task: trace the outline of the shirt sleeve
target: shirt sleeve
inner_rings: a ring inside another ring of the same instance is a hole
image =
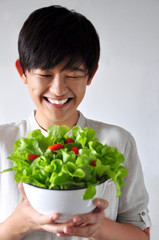
[[[130,223],[138,227],[142,230],[151,226],[151,222],[149,216],[148,206],[149,198],[147,191],[145,187],[144,179],[140,161],[139,158],[136,146],[136,144],[132,136],[130,134],[130,138],[126,148],[125,154],[125,164],[124,164],[128,171],[128,176],[124,179],[126,183],[124,187],[122,189],[122,194],[119,200],[119,207],[118,211],[117,222],[124,223]]]

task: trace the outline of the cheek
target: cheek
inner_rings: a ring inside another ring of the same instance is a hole
[[[72,90],[76,96],[76,97],[83,98],[84,94],[85,96],[86,87],[86,83],[84,82],[82,83],[76,83],[72,88]]]
[[[82,100],[85,95],[86,89],[86,85],[82,85],[84,86],[80,87],[78,92],[81,99]]]
[[[31,82],[29,85],[28,83],[28,87],[30,95],[33,95],[38,96],[39,95],[44,91],[45,87],[46,86],[44,86],[37,81],[33,81],[35,82]]]

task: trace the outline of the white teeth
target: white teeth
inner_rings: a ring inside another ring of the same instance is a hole
[[[61,105],[67,102],[68,99],[58,100],[50,99],[52,98],[47,98],[49,102],[53,104],[57,104]]]

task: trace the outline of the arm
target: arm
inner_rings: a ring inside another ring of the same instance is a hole
[[[11,240],[20,240],[29,233],[37,231],[42,230],[54,233],[61,237],[66,236],[76,236],[89,238],[92,240],[127,240],[129,237],[129,240],[139,239],[142,240],[149,240],[148,230],[143,231],[136,227],[130,224],[122,223],[118,223],[105,218],[104,210],[107,208],[108,204],[107,200],[97,199],[93,202],[96,206],[96,209],[92,212],[87,214],[74,216],[72,221],[68,222],[69,223],[58,224],[54,221],[59,218],[59,214],[42,215],[35,211],[30,204],[25,194],[22,184],[19,184],[19,189],[22,195],[21,201],[11,216],[4,222],[0,224],[0,239]]]
[[[58,234],[58,236],[77,236],[90,238],[92,240],[128,240],[126,239],[132,240],[136,239],[145,240],[149,240],[150,238],[149,233],[149,229],[142,230],[135,226],[131,224],[125,223],[118,223],[113,221],[109,219],[104,216],[104,210],[107,206],[107,202],[101,199],[97,199],[96,198],[95,203],[97,207],[95,211],[91,213],[83,215],[79,215],[74,217],[73,220],[76,225],[77,226],[65,227],[64,229],[64,233]]]
[[[6,221],[0,224],[0,239],[11,240],[20,240],[23,236],[23,235],[19,233],[21,232],[18,232],[18,229],[15,229],[14,221],[12,221],[12,218],[8,218]]]
[[[21,199],[17,207],[10,217],[9,217],[2,223],[0,223],[0,239],[11,240],[20,240],[29,233],[38,231],[42,230],[54,233],[63,231],[63,228],[67,225],[65,224],[56,224],[55,221],[59,218],[59,214],[55,213],[54,213],[47,215],[43,215],[34,210],[30,204],[25,194],[23,187],[24,186],[20,183],[18,187],[21,193]],[[74,223],[71,222],[66,224],[68,225],[66,226],[70,226]]]
[[[149,230],[148,228],[143,231],[135,226],[131,225],[133,224],[123,223],[119,223],[112,221],[108,219],[104,219],[99,231],[95,237],[91,238],[93,240],[114,240],[114,239],[119,240],[127,239],[130,240],[138,239],[143,240],[149,240],[150,238],[149,234]]]
[[[90,239],[95,240],[115,240],[113,239],[120,240],[128,240],[126,239],[132,240],[136,239],[145,240],[149,240],[150,238],[149,234],[149,230],[148,228],[143,231],[135,226],[131,224],[125,223],[119,223],[112,221],[108,219],[104,219],[102,225],[101,223],[100,228],[98,232],[95,236]]]
[[[150,223],[148,217],[146,222],[141,220],[136,219],[137,215],[142,211],[147,208],[148,200],[148,195],[144,183],[143,175],[134,139],[130,136],[128,140],[126,141],[127,145],[125,148],[126,163],[126,167],[128,170],[128,176],[126,179],[126,184],[122,190],[122,196],[120,197],[118,209],[117,222],[111,220],[107,218],[104,214],[105,203],[103,201],[103,206],[98,205],[98,200],[96,203],[97,208],[99,212],[80,216],[81,220],[78,226],[74,227],[66,228],[64,232],[68,234],[73,235],[88,237],[92,240],[128,240],[126,239],[132,240],[136,239],[143,240],[149,240],[149,229]],[[78,216],[74,217],[74,223],[80,217]],[[145,231],[140,229],[146,227]],[[136,226],[131,223],[136,222]],[[140,228],[136,227],[140,225]],[[125,146],[125,143],[122,144]]]

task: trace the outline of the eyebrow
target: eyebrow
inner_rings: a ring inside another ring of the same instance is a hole
[[[73,72],[76,71],[83,73],[86,73],[86,70],[79,66],[67,66],[69,67],[66,66],[62,68],[61,68],[60,72],[61,70],[61,72],[66,71],[68,70],[69,72],[69,70]],[[43,74],[35,72],[34,72],[35,75],[45,75],[47,74]],[[44,72],[46,70],[46,71],[50,69],[45,69],[44,68]],[[41,68],[40,70],[42,70]]]
[[[62,71],[66,70],[77,71],[84,73],[85,73],[85,69],[81,68],[78,66],[68,66],[70,67],[65,67],[62,69],[60,70]]]

